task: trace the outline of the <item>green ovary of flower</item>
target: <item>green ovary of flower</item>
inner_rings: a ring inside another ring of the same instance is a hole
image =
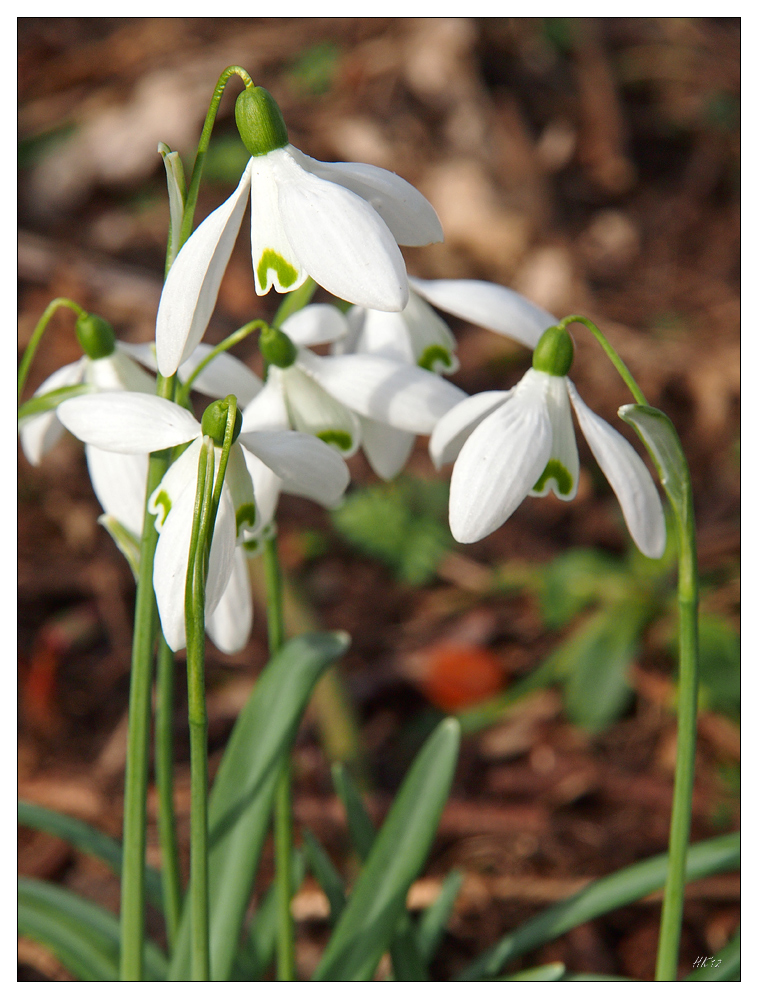
[[[116,342],[115,333],[110,323],[102,317],[92,314],[78,317],[76,324],[76,335],[85,354],[92,360],[97,360],[109,356],[114,353]]]
[[[547,329],[541,337],[533,353],[532,366],[535,370],[544,372],[553,376],[566,376],[572,364],[574,348],[570,335],[564,329],[554,326]]]
[[[273,327],[267,327],[259,338],[259,347],[263,356],[268,363],[281,368],[288,368],[295,362],[297,355],[297,349],[290,338],[282,331]]]
[[[558,487],[559,493],[564,496],[571,493],[573,482],[571,475],[562,463],[556,459],[550,459],[547,464],[541,476],[532,489],[538,493],[545,489],[547,483],[550,479],[554,479]]]
[[[209,405],[204,412],[201,423],[203,434],[211,437],[215,445],[222,448],[227,426],[229,404],[228,400],[217,400]],[[232,442],[236,441],[242,427],[242,412],[237,408],[235,415],[235,421]]]
[[[261,87],[251,87],[242,92],[237,99],[235,107],[235,118],[242,141],[253,156],[262,156],[287,145],[289,140],[286,126],[278,106],[269,92]]]

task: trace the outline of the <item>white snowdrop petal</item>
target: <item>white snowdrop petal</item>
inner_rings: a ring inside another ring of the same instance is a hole
[[[242,451],[253,484],[256,507],[260,525],[255,533],[259,535],[265,527],[271,523],[274,518],[282,486],[282,481],[273,471],[248,449],[243,446]],[[250,538],[250,534],[246,534],[246,538]]]
[[[406,464],[414,445],[416,435],[367,418],[361,418],[362,436],[362,448],[371,467],[380,478],[388,481],[394,479]]]
[[[344,461],[333,448],[311,435],[293,431],[263,432],[242,433],[238,439],[239,443],[270,468],[281,481],[281,487],[285,492],[309,498],[327,507],[331,507],[338,503],[349,483],[349,471]]]
[[[216,608],[223,595],[232,572],[234,555],[236,544],[236,520],[235,511],[226,483],[221,493],[215,524],[209,559],[208,576],[206,584],[206,615],[212,614]]]
[[[246,431],[263,429],[272,430],[289,428],[289,420],[280,373],[280,369],[273,365],[269,370],[266,381],[262,389],[249,404],[244,407],[242,430]]]
[[[275,167],[283,150],[275,150],[266,155],[254,157],[250,160],[251,180],[251,253],[257,295],[263,295],[273,286],[279,292],[285,292],[299,287],[307,277],[307,273],[289,239],[281,216],[279,204],[279,186]]]
[[[238,539],[242,539],[246,533],[255,532],[261,525],[255,497],[253,483],[245,461],[244,452],[238,439],[230,449],[225,478],[225,486],[229,491],[231,501],[235,512],[236,522],[236,534]]]
[[[436,423],[449,409],[466,397],[463,391],[440,377],[416,366],[403,364],[381,356],[360,354],[337,357],[321,357],[306,353],[298,363],[332,396],[358,414],[415,434],[430,434]]]
[[[442,416],[435,426],[430,439],[429,448],[430,456],[436,468],[454,461],[468,436],[481,421],[509,398],[514,390],[502,391],[493,390],[476,394],[464,399]]]
[[[138,538],[142,535],[146,494],[148,459],[147,454],[122,454],[101,450],[86,444],[85,452],[93,490],[105,513],[114,517]]]
[[[477,426],[462,447],[453,469],[451,481],[449,510],[451,531],[457,541],[467,543],[478,541],[500,527],[521,503],[544,468],[551,452],[551,425],[545,405],[536,393],[516,393]]]
[[[409,281],[411,287],[430,303],[443,311],[469,322],[509,337],[532,349],[536,347],[543,331],[559,322],[553,315],[512,290],[489,282],[474,280],[427,280],[411,277]]]
[[[57,416],[55,409],[45,413],[24,419],[19,426],[19,434],[22,448],[27,459],[32,465],[38,465],[46,452],[60,439],[64,429]],[[76,385],[82,382],[84,376],[86,359],[82,358],[75,362],[64,366],[46,378],[33,395],[40,396],[58,389]]]
[[[530,496],[546,496],[550,489],[562,500],[570,501],[576,496],[579,477],[579,460],[567,388],[567,379],[556,376],[546,376],[546,403],[552,430],[552,446],[550,458],[534,488],[530,490]]]
[[[185,442],[200,434],[200,425],[188,411],[172,402],[157,396],[135,392],[104,392],[70,399],[60,405],[57,412],[61,422],[79,439],[102,449],[127,453],[146,453],[165,449]]]
[[[297,364],[281,371],[280,376],[284,388],[285,398],[291,426],[296,430],[316,436],[339,450],[342,455],[349,457],[355,453],[360,443],[360,426],[357,416],[347,407],[301,369],[300,360],[305,357],[317,357],[306,349],[300,349]]]
[[[583,433],[596,460],[618,498],[627,526],[634,541],[642,553],[650,558],[657,559],[663,555],[666,543],[666,526],[660,497],[652,478],[643,461],[626,439],[595,413],[583,402],[573,384],[567,379],[570,397]]]
[[[281,326],[282,331],[298,346],[308,346],[331,343],[348,336],[348,322],[344,314],[334,306],[323,304],[312,304],[292,314]]]
[[[87,370],[85,381],[95,385],[100,391],[127,391],[151,394],[155,392],[155,379],[146,372],[129,356],[117,348],[110,356],[94,360],[87,360]]]
[[[253,606],[246,558],[242,549],[239,545],[235,550],[233,559],[232,572],[225,590],[216,608],[210,615],[206,613],[206,630],[217,648],[229,656],[243,649],[249,638],[253,617]]]
[[[324,180],[302,169],[284,149],[275,151],[269,157],[277,156],[275,169],[279,187],[279,205],[282,221],[289,240],[302,265],[316,282],[336,296],[359,305],[389,311],[399,311],[406,305],[408,294],[405,264],[396,242],[387,226],[366,201],[340,185]]]
[[[459,369],[459,363],[455,356],[456,342],[448,326],[417,293],[411,290],[408,305],[401,314],[407,329],[415,363],[437,373],[453,374]]]
[[[404,364],[415,365],[416,361],[412,348],[411,339],[404,318],[409,306],[400,313],[374,310],[365,310],[363,322],[356,338],[354,353],[376,355],[393,359]]]
[[[216,303],[220,285],[235,243],[247,203],[251,172],[249,163],[236,190],[229,199],[207,217],[182,247],[169,272],[160,300],[156,324],[156,346],[158,369],[166,377],[172,375],[189,356],[202,339]]]
[[[224,398],[229,394],[235,394],[240,408],[249,404],[260,391],[263,385],[263,381],[241,361],[227,352],[222,352],[211,360],[193,382],[192,389],[216,399]],[[178,369],[179,378],[184,382],[191,376],[195,369],[211,352],[215,348],[206,344],[199,344],[187,360]]]
[[[334,182],[348,188],[370,204],[387,225],[397,243],[406,246],[421,246],[444,241],[442,226],[434,209],[427,199],[411,184],[393,172],[371,164],[342,162],[326,163],[315,160],[291,146],[289,150],[298,163],[308,171],[325,180]]]

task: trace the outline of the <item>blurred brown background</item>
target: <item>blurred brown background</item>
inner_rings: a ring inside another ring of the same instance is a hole
[[[161,286],[168,211],[158,140],[181,152],[188,171],[214,84],[225,65],[239,63],[279,101],[293,144],[319,159],[367,161],[395,171],[419,187],[441,216],[444,245],[404,251],[410,272],[423,277],[474,277],[510,285],[558,315],[581,312],[596,320],[622,354],[650,401],[672,416],[692,465],[706,609],[737,629],[740,27],[740,19],[344,18],[20,18],[19,23],[19,350],[23,350],[47,302],[62,294],[109,318],[123,340],[151,340]],[[437,971],[443,980],[505,931],[589,878],[665,849],[673,757],[672,656],[654,621],[631,671],[633,699],[619,720],[593,735],[568,721],[557,691],[545,688],[498,725],[466,741],[459,776],[417,906],[453,865],[468,875]],[[570,547],[593,547],[619,558],[628,544],[616,503],[581,443],[582,477],[577,501],[528,500],[504,527],[477,546],[450,548],[422,587],[351,546],[326,515],[303,501],[284,500],[280,527],[281,551],[299,598],[298,619],[350,630],[355,638],[342,673],[356,719],[371,799],[380,815],[414,752],[417,720],[447,705],[423,677],[436,642],[455,639],[495,658],[501,687],[540,664],[554,644],[530,588],[490,588],[494,567],[542,567]],[[119,834],[133,588],[130,573],[102,528],[79,445],[68,437],[34,470],[20,457],[19,548],[20,794]],[[652,977],[659,909],[647,902],[581,928],[532,958],[565,961],[570,968]],[[738,728],[729,714],[707,708],[701,722],[693,839],[736,827]],[[296,749],[296,816],[316,831],[344,872],[349,868],[347,836],[312,719]],[[259,609],[250,646],[234,659],[208,652],[212,764],[265,657],[264,617]],[[512,386],[529,364],[528,352],[489,332],[454,323],[462,369],[453,379],[468,392]],[[21,867],[117,907],[119,886],[103,870],[52,839],[21,830]],[[682,968],[723,945],[737,922],[737,883],[728,876],[700,888],[687,905]],[[222,101],[196,217],[198,222],[233,190],[247,156],[233,126],[234,82]],[[207,338],[216,342],[255,315],[273,316],[276,294],[255,298],[244,225]],[[629,398],[607,361],[581,330],[572,375],[587,402],[622,431],[615,409]],[[69,315],[52,322],[30,374],[27,391],[80,354]],[[326,931],[315,883],[307,882],[299,897],[299,968],[305,977],[314,966]],[[21,942],[23,976],[66,978],[58,964],[31,942]],[[188,787],[183,704],[177,705],[179,807],[185,824]],[[426,482],[439,482],[420,440],[409,470]],[[357,488],[377,483],[359,456],[351,462]],[[248,340],[236,353],[260,371],[255,344]]]

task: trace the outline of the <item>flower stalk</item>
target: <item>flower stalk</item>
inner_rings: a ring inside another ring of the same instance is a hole
[[[175,656],[163,637],[159,633],[156,680],[155,734],[155,773],[158,801],[158,828],[162,859],[161,871],[167,941],[170,955],[176,943],[182,908],[182,893],[179,866],[179,857],[173,797],[173,724]]]
[[[43,313],[34,330],[23,356],[18,372],[18,402],[20,400],[27,376],[41,339],[51,318],[59,307],[66,307],[74,311],[80,320],[88,315],[84,309],[72,300],[64,297],[58,297],[51,301]]]

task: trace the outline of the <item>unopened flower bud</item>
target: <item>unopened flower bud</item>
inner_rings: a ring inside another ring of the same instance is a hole
[[[110,323],[102,317],[92,314],[87,314],[78,318],[76,324],[76,335],[84,352],[92,361],[109,356],[114,353],[116,342],[115,333]]]
[[[223,447],[227,425],[229,406],[228,398],[223,400],[217,400],[209,405],[204,412],[201,423],[203,434],[211,437],[217,447]],[[236,441],[242,427],[242,415],[239,407],[236,411],[232,444]]]
[[[567,375],[572,364],[574,349],[572,340],[567,331],[557,326],[547,328],[541,337],[533,353],[532,366],[535,370],[544,372],[550,375],[563,377]]]
[[[264,155],[289,144],[287,129],[279,108],[270,93],[262,87],[252,87],[246,89],[238,96],[235,107],[235,116],[238,129],[242,140],[249,152],[254,156]]]

